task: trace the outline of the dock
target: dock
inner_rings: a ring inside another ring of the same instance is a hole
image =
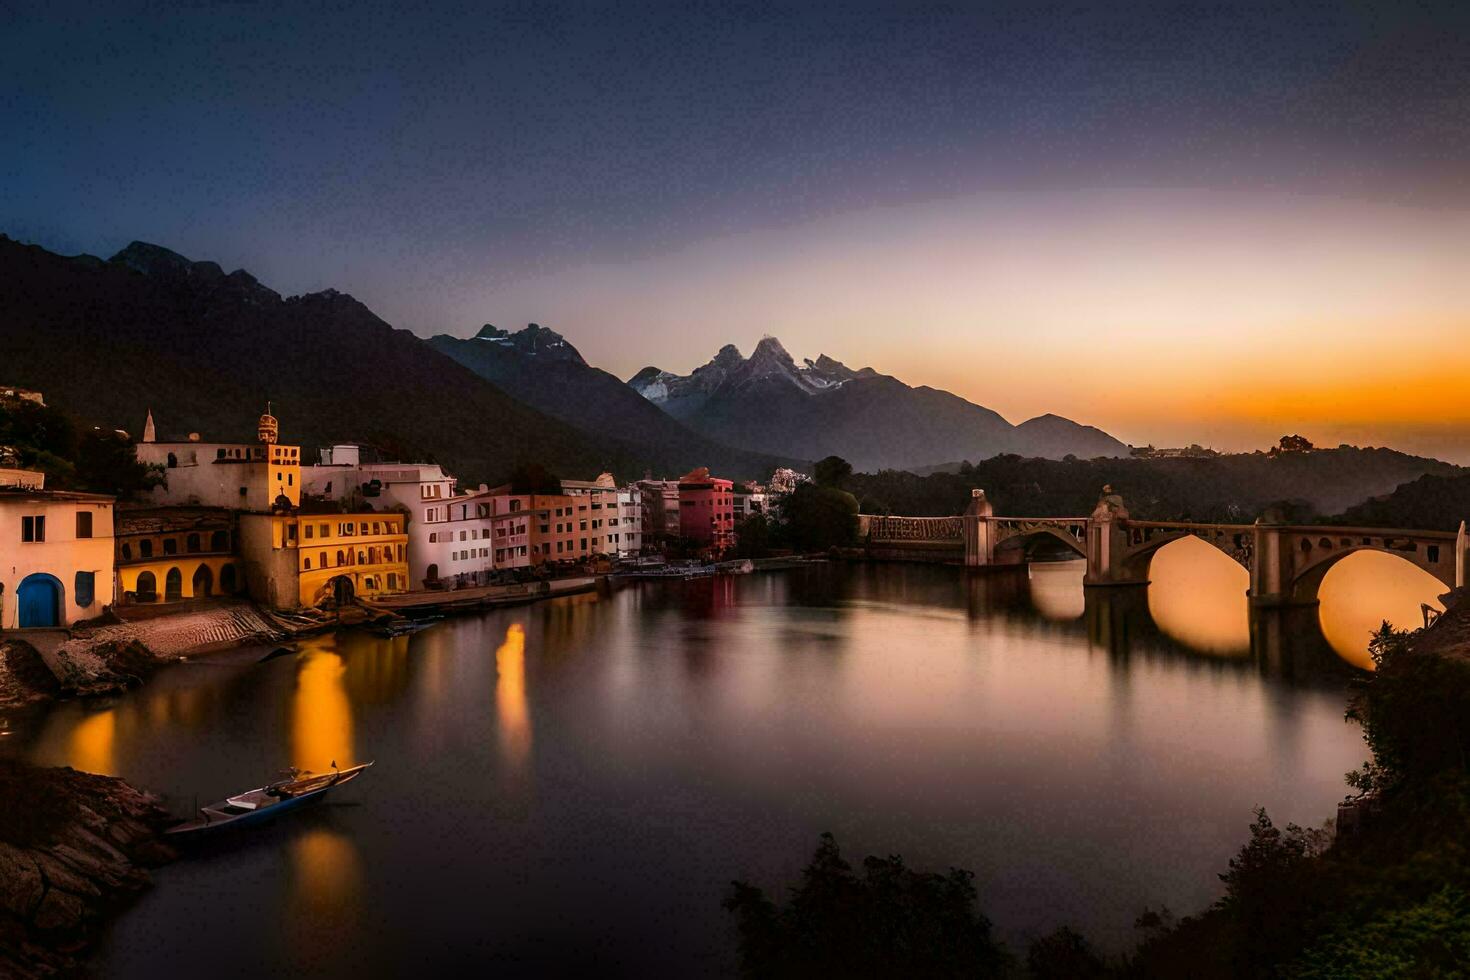
[[[449,590],[427,590],[378,596],[371,599],[371,607],[408,617],[443,614],[527,603],[543,599],[594,591],[597,584],[597,576],[574,577],[518,584],[460,588]]]

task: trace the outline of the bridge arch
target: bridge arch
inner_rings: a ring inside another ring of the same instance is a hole
[[[1025,562],[1038,545],[1058,543],[1079,558],[1085,559],[1087,555],[1084,542],[1057,526],[1039,526],[1007,533],[1001,531],[994,545],[995,556],[998,564],[1014,563],[1010,560],[1014,555],[1014,561]]]
[[[1193,538],[1213,547],[1249,572],[1252,558],[1253,538],[1250,527],[1239,526],[1211,526],[1183,527],[1151,526],[1139,524],[1125,528],[1125,548],[1121,563],[1128,579],[1143,582],[1148,580],[1153,557],[1160,549],[1186,538]]]
[[[1310,604],[1318,601],[1321,586],[1330,570],[1350,555],[1369,552],[1391,555],[1435,578],[1447,591],[1454,588],[1453,574],[1446,575],[1445,562],[1438,545],[1406,541],[1398,547],[1393,547],[1394,538],[1369,538],[1324,535],[1300,537],[1295,547],[1300,554],[1295,576],[1291,583],[1291,596],[1295,603]]]

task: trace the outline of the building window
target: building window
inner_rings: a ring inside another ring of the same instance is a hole
[[[22,542],[45,542],[45,518],[43,514],[39,516],[22,516]]]
[[[198,553],[201,549],[201,539],[199,534],[192,533],[187,536],[186,543],[186,551],[189,553]]]
[[[306,524],[304,527],[304,538],[309,540],[314,538],[314,525]]]
[[[82,511],[80,510],[76,512],[76,537],[79,539],[90,539],[93,535],[93,514],[89,511]],[[90,605],[90,603],[78,603],[81,605]]]
[[[211,537],[211,550],[217,552],[229,551],[229,543],[227,531],[214,531]]]
[[[328,553],[322,550],[319,554],[319,568],[326,568],[328,565]]]
[[[166,555],[172,555],[177,554],[177,539],[171,537],[163,538],[163,553]]]
[[[303,559],[304,563],[304,570],[312,570],[312,563],[310,557],[306,557]]]
[[[121,544],[120,550],[123,561],[129,561],[132,557],[132,552],[131,545],[125,542]]]
[[[141,558],[151,558],[153,554],[153,542],[150,538],[139,541],[140,552]]]
[[[85,608],[91,606],[95,600],[95,574],[90,571],[79,571],[75,574],[74,597],[77,606]]]

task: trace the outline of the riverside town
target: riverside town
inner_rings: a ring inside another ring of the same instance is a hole
[[[316,461],[304,461],[302,447],[279,443],[280,422],[268,412],[259,417],[257,442],[206,442],[197,431],[178,439],[159,438],[151,411],[132,452],[157,481],[134,501],[119,504],[112,496],[46,488],[45,473],[12,466],[0,468],[0,516],[18,560],[0,571],[0,596],[13,596],[0,628],[55,631],[105,617],[133,623],[132,633],[176,629],[163,618],[177,613],[193,622],[201,638],[241,622],[240,613],[222,616],[233,600],[249,600],[263,630],[297,632],[344,621],[394,623],[406,614],[491,605],[593,588],[596,575],[689,575],[748,571],[753,565],[723,562],[735,553],[735,519],[766,514],[769,499],[763,484],[722,479],[701,466],[675,479],[646,477],[619,485],[610,472],[585,481],[548,479],[544,473],[503,485],[466,490],[436,463],[365,460],[362,446],[343,444],[320,448]],[[789,487],[808,478],[787,468],[771,474],[777,485]],[[9,388],[11,395],[45,405],[40,393]]]
[[[443,3],[73,3],[7,5],[0,32],[0,978],[470,977],[797,980],[1302,980],[1470,978],[1470,184],[1470,4],[924,4]]]

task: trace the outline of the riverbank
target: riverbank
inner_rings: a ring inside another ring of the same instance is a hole
[[[288,629],[245,601],[199,607],[140,619],[87,624],[70,629],[12,631],[0,635],[0,709],[15,708],[70,697],[89,697],[113,694],[138,685],[162,667],[189,655],[253,643],[275,642],[286,638]]]
[[[0,761],[0,897],[0,975],[21,980],[77,971],[108,920],[151,884],[148,869],[170,860],[174,854],[157,839],[160,831],[175,820],[151,797],[119,779],[64,769],[39,768],[7,758]]]

